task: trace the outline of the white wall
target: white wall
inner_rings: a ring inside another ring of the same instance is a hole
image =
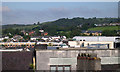
[[[97,41],[99,42],[93,41],[95,42],[91,41],[93,42],[89,41],[84,41],[86,42],[82,41],[68,41],[68,45],[70,45],[70,47],[74,47],[77,46],[82,47],[82,43],[84,43],[84,47],[87,47],[89,43],[90,44],[109,44],[109,48],[112,49],[114,49],[114,42],[105,42]]]
[[[75,39],[78,41],[82,40],[89,41],[111,41],[115,42],[115,38],[120,38],[120,37],[115,36],[117,37],[112,37],[100,36],[76,36],[72,38]]]

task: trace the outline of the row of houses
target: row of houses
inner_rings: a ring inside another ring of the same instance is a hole
[[[50,41],[52,42],[48,41],[50,42],[44,42],[40,41],[36,42],[29,42],[31,41],[27,42],[0,42],[0,45],[3,46],[3,45],[7,47],[11,47],[24,46],[35,46],[36,44],[40,45],[38,44],[45,44],[49,46],[58,46],[64,48],[77,48],[75,47],[80,48],[90,48],[88,49],[92,48],[91,49],[95,48],[102,49],[100,48],[105,49],[107,49],[105,48],[110,49],[119,48],[120,46],[120,37],[118,36],[119,37],[115,36],[113,37],[101,36],[74,36],[72,41],[65,41],[67,42],[61,41],[56,42]],[[53,39],[58,39],[61,37],[53,37]],[[47,40],[49,38],[48,36]]]
[[[98,31],[100,30],[96,31],[86,30],[82,30],[81,33],[81,35],[92,36],[102,36],[103,32],[102,34],[103,31]],[[116,32],[115,30],[116,34],[120,35],[120,30],[116,30]]]
[[[24,30],[20,31],[25,35],[28,35],[33,36],[36,32],[33,30],[29,32],[27,32]],[[38,31],[40,32],[42,36],[45,36],[49,34],[47,32],[43,32],[45,31],[41,29]]]
[[[102,35],[102,31],[90,31],[82,30],[81,34],[84,35],[91,36],[89,35],[94,36],[101,36]]]
[[[93,24],[96,26],[119,26],[120,24],[120,23],[111,23],[107,24],[109,23],[105,23],[103,24]]]
[[[59,41],[66,40],[66,36],[34,36],[29,39],[31,40],[26,40],[20,35],[16,35],[11,38],[7,37],[2,37],[0,38],[0,42],[4,41],[5,38],[7,41],[8,42],[26,42],[31,41],[32,42],[41,41],[45,41],[43,42],[48,41]]]

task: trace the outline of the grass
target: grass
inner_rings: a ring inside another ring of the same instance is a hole
[[[99,27],[89,28],[88,30],[96,31],[101,30],[101,31],[108,30],[119,30],[120,27],[116,26],[105,26],[103,27]]]

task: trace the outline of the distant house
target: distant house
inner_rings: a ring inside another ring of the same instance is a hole
[[[9,37],[7,36],[5,36],[4,39],[9,39]]]
[[[45,36],[40,39],[47,40],[49,39],[49,36]]]
[[[40,39],[42,39],[46,41],[50,41],[51,43],[51,41],[56,42],[58,42],[62,40],[66,40],[66,36],[45,36]]]
[[[96,26],[102,26],[102,24],[93,24]]]
[[[30,33],[29,31],[29,35],[31,35],[35,33],[35,31],[31,31]]]
[[[31,37],[30,40],[35,41],[40,39],[42,37],[38,36],[33,36],[35,37]]]
[[[89,35],[96,36],[101,36],[102,35],[102,31],[82,31],[81,35],[82,34],[86,35],[91,36]]]
[[[41,29],[41,30],[38,31],[41,32],[41,33],[45,31]]]
[[[5,39],[1,37],[0,36],[0,41],[3,41]]]
[[[53,36],[50,38],[55,39],[60,39],[60,36]]]
[[[49,33],[45,32],[40,34],[43,36],[49,35],[47,34]]]
[[[106,23],[102,24],[93,24],[98,27],[99,26],[119,26],[120,24],[120,23]]]
[[[120,35],[120,30],[119,31],[118,29],[117,34]]]
[[[15,41],[20,41],[18,40],[22,39],[24,38],[20,35],[16,35],[14,36],[13,36],[12,40]]]

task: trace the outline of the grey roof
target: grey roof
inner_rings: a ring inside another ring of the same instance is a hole
[[[83,30],[82,33],[94,33],[99,32],[97,33],[102,33],[102,31],[87,31]]]
[[[110,41],[115,42],[116,37],[117,38],[120,38],[120,36],[76,36],[72,38],[75,39],[78,41],[82,40],[89,41]]]

